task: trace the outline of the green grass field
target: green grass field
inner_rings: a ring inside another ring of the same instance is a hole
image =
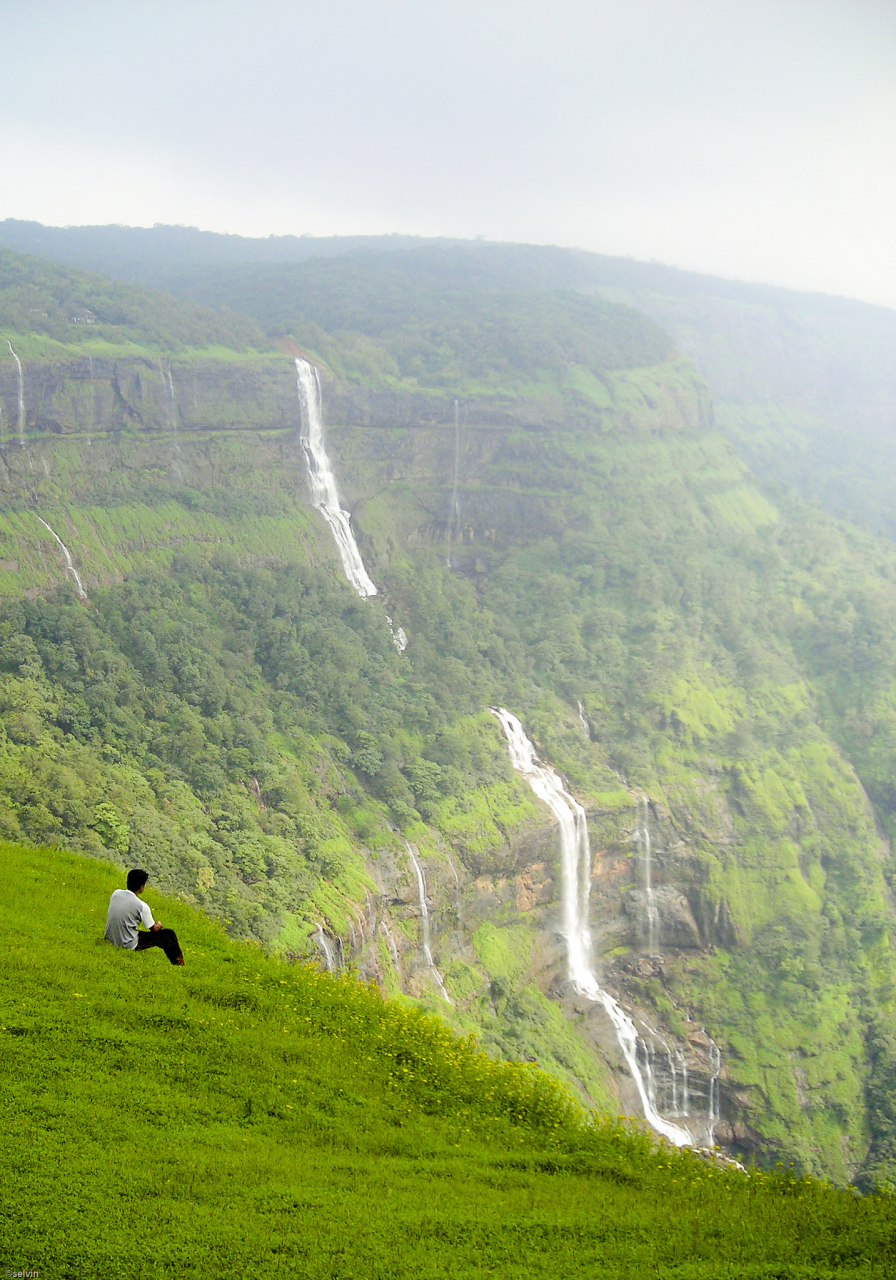
[[[533,1067],[495,1062],[407,1003],[384,1003],[377,990],[269,958],[259,949],[234,942],[196,911],[146,892],[155,916],[180,933],[188,967],[172,968],[158,950],[139,955],[113,950],[101,941],[108,893],[122,882],[115,868],[65,853],[4,845],[0,849],[2,1111],[2,1267],[53,1277],[354,1277],[683,1277],[811,1277],[896,1276],[896,1199],[858,1197],[809,1180],[724,1170],[691,1154],[658,1147],[641,1132],[586,1115],[561,1087]]]

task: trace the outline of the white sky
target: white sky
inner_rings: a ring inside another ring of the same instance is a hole
[[[57,224],[171,222],[249,235],[407,232],[572,245],[746,279],[839,293],[896,307],[896,0],[362,0],[294,0],[290,3],[172,0],[0,0],[0,174],[0,215]]]

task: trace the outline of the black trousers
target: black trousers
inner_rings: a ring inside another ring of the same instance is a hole
[[[169,928],[164,928],[156,931],[142,931],[138,933],[136,950],[141,951],[153,947],[159,947],[163,949],[171,964],[177,964],[183,956],[175,931]]]

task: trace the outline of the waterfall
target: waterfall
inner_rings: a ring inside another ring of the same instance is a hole
[[[314,936],[324,958],[325,965],[327,972],[333,972],[336,967],[336,963],[334,955],[330,947],[329,942],[323,930],[323,927],[319,925],[318,931]]]
[[[647,943],[647,953],[652,956],[657,954],[659,942],[659,914],[652,882],[652,850],[649,827],[649,803],[646,796],[642,796],[637,807],[637,824],[634,838],[640,850],[645,908]]]
[[[507,739],[511,763],[526,780],[534,792],[551,810],[559,824],[561,851],[561,883],[563,930],[567,945],[568,976],[576,993],[603,1007],[613,1025],[619,1045],[639,1094],[645,1117],[654,1130],[679,1147],[691,1143],[693,1138],[687,1130],[664,1119],[656,1109],[654,1080],[648,1050],[638,1035],[634,1023],[612,996],[601,988],[591,967],[591,941],[588,925],[588,896],[590,884],[590,849],[584,808],[569,794],[555,770],[540,762],[518,719],[504,708],[489,708],[499,721]],[[644,1071],[638,1060],[639,1041],[643,1045]]]
[[[62,550],[67,571],[71,574],[74,579],[78,596],[83,601],[87,599],[87,594],[80,576],[74,564],[69,550],[49,524],[38,515],[38,520],[48,531]]]
[[[320,511],[329,526],[335,540],[345,575],[360,597],[367,598],[377,594],[377,588],[365,570],[350,524],[350,514],[341,508],[335,479],[324,443],[321,409],[320,384],[316,368],[302,358],[296,358],[297,383],[302,411],[302,427],[300,439],[306,457],[313,505]]]
[[[423,869],[410,843],[405,840],[405,846],[414,868],[417,883],[422,925],[422,950],[424,959],[434,978],[443,998],[447,1003],[452,1004],[440,973],[435,965],[432,954],[428,906],[426,900],[426,887]]]
[[[670,1079],[670,1104],[669,1113],[675,1117],[681,1117],[683,1113],[679,1100],[678,1079],[675,1060],[671,1048],[664,1041],[663,1045],[666,1056]]]
[[[296,358],[295,363],[302,422],[300,438],[307,464],[313,505],[324,517],[333,535],[346,577],[361,598],[365,599],[378,594],[378,589],[366,571],[350,523],[350,514],[341,508],[335,477],[325,448],[322,421],[320,383],[316,368],[304,359]],[[391,616],[385,615],[393,643],[400,654],[408,647],[408,636],[402,627],[395,629]]]
[[[585,714],[585,710],[582,701],[578,699],[577,704],[578,719],[580,727],[584,736],[590,741],[591,737],[590,727]]]
[[[159,356],[158,361],[159,371],[163,386],[167,392],[169,400],[169,423],[172,429],[176,430],[176,421],[175,394],[172,374],[171,369],[170,358],[167,363],[167,373],[163,368],[161,356]]]
[[[399,956],[394,939],[385,921],[381,921],[380,926],[382,932],[387,942],[389,948],[393,966],[398,973],[399,969]]]
[[[709,1130],[709,1144],[713,1143],[715,1126],[720,1118],[719,1081],[721,1069],[721,1054],[715,1042],[709,1037],[704,1028],[704,1032],[709,1042],[709,1050],[712,1073],[709,1084],[708,1114]]]
[[[689,1116],[690,1101],[689,1096],[689,1084],[687,1060],[682,1049],[676,1047],[675,1056],[679,1066],[681,1079],[681,1085],[678,1115]]]
[[[18,436],[20,445],[24,445],[25,408],[24,399],[24,389],[23,370],[21,362],[17,354],[12,347],[11,342],[7,339],[8,348],[16,363],[18,374]]]
[[[392,618],[387,614],[386,619],[395,647],[400,654],[406,650],[408,645],[408,638],[404,628],[399,626],[397,630],[394,628]]]

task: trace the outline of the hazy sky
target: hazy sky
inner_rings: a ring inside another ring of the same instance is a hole
[[[3,175],[0,214],[55,224],[173,222],[251,235],[405,232],[573,245],[742,278],[845,294],[896,307],[896,0],[298,0],[272,2],[0,0],[0,171]]]

